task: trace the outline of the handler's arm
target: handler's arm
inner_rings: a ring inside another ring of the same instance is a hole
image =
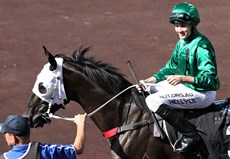
[[[79,114],[75,116],[75,118],[74,123],[75,123],[77,127],[75,141],[74,139],[74,144],[73,144],[77,152],[77,154],[82,154],[84,149],[85,139],[85,123],[86,113],[84,114]]]

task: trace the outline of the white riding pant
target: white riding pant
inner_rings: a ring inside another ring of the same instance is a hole
[[[172,107],[172,108],[179,109],[198,109],[207,107],[211,105],[212,103],[216,98],[216,91],[213,91],[199,92],[191,89],[182,84],[179,84],[175,86],[171,85],[165,80],[160,82],[156,84],[154,84],[149,87],[149,91],[154,94],[150,94],[146,99],[146,102],[148,106],[151,111],[156,112],[160,106],[160,105],[165,104]]]

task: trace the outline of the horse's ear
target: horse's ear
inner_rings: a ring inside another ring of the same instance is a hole
[[[50,70],[52,71],[56,70],[57,66],[57,63],[53,55],[47,50],[45,46],[43,46],[44,51],[46,56],[48,57],[48,61],[50,64]]]

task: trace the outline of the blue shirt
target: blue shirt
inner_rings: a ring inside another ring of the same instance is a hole
[[[39,146],[39,150],[41,154],[41,159],[77,159],[77,156],[76,151],[73,145],[69,144],[68,145],[52,144],[40,144]],[[3,154],[6,159],[20,159],[24,157],[28,152],[30,148],[31,143],[27,144],[26,144],[19,146],[13,146],[13,149]]]

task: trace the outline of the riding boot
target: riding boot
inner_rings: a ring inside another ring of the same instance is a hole
[[[182,134],[182,137],[175,142],[174,147],[176,151],[181,152],[185,152],[190,148],[196,144],[201,141],[201,138],[197,131],[195,126],[183,118],[183,116],[165,104],[162,104],[158,109],[156,112],[156,114],[157,114],[167,121],[170,124],[178,131]]]

